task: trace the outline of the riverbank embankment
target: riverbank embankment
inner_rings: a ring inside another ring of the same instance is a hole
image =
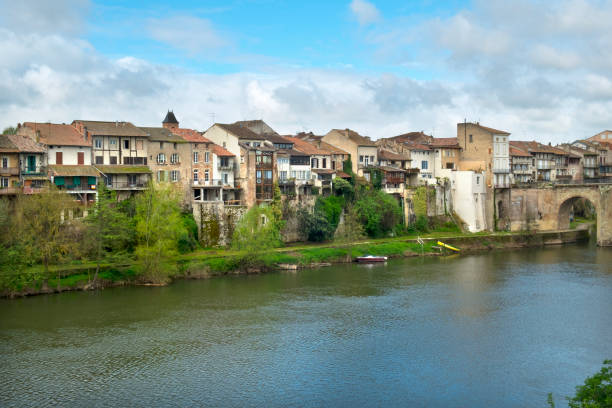
[[[401,237],[345,243],[303,244],[280,248],[262,253],[244,253],[228,250],[207,250],[184,255],[174,258],[168,262],[169,276],[167,283],[177,279],[202,279],[231,274],[252,274],[284,269],[294,270],[323,266],[331,264],[353,262],[356,257],[370,254],[392,258],[426,256],[440,256],[475,253],[484,251],[566,244],[588,240],[590,236],[588,227],[571,230],[536,232],[458,234],[454,235],[436,234],[418,239],[414,237]],[[109,287],[135,285],[152,285],[140,277],[136,272],[138,263],[104,264],[99,272],[97,280],[93,286],[92,282],[96,265],[72,265],[68,268],[56,270],[61,279],[51,279],[44,287],[40,281],[26,287],[16,287],[12,290],[1,293],[1,297],[11,297],[54,293],[73,290],[103,289]],[[459,254],[439,247],[438,240],[460,249]]]

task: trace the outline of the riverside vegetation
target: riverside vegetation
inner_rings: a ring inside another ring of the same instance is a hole
[[[198,240],[198,228],[191,214],[180,207],[180,191],[170,185],[152,185],[145,191],[128,200],[117,202],[115,193],[101,184],[98,188],[98,199],[86,217],[68,217],[69,213],[77,216],[80,209],[67,195],[52,187],[40,194],[18,197],[13,203],[0,199],[0,294],[7,296],[43,293],[73,289],[88,289],[121,284],[164,284],[177,277],[203,277],[232,272],[259,272],[283,263],[304,266],[325,262],[346,261],[362,255],[404,256],[434,253],[435,240],[426,241],[423,246],[409,239],[417,237],[479,236],[488,234],[463,234],[457,225],[447,220],[428,218],[421,212],[410,227],[403,224],[402,210],[396,199],[385,193],[374,183],[367,183],[351,174],[350,163],[345,167],[352,176],[350,182],[339,178],[334,179],[332,196],[317,196],[314,207],[293,209],[283,200],[277,186],[272,202],[266,205],[254,206],[240,219],[233,232],[231,248],[202,248]],[[285,221],[296,216],[307,243],[284,247],[281,237]],[[484,248],[494,245],[483,239],[480,245]]]

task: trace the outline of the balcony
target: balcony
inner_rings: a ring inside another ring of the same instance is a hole
[[[221,179],[213,179],[205,180],[201,179],[197,180],[191,179],[191,183],[193,187],[220,187],[224,184],[223,183]]]
[[[15,176],[19,175],[19,168],[17,167],[0,167],[0,176]]]
[[[1,188],[0,189],[0,195],[15,195],[17,194],[22,190],[18,187],[3,187]]]
[[[47,167],[45,166],[26,166],[21,168],[21,174],[25,176],[47,175]]]
[[[510,173],[510,168],[508,167],[500,167],[498,168],[493,168],[493,173],[507,174]]]
[[[494,184],[495,189],[496,188],[510,188],[510,182],[498,182]]]
[[[229,163],[225,165],[222,165],[220,161],[217,167],[219,169],[217,170],[232,171],[234,170],[234,163]]]
[[[114,190],[145,190],[148,186],[148,182],[144,181],[128,182],[120,182],[114,181],[111,183],[107,183],[107,188]]]

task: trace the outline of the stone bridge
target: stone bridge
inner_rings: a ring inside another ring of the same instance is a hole
[[[498,229],[509,229],[513,231],[536,230],[540,231],[564,229],[569,229],[570,213],[575,202],[582,198],[588,199],[596,208],[597,220],[597,243],[601,246],[612,246],[612,184],[591,184],[579,185],[560,184],[545,187],[523,188],[514,188],[500,191],[495,193],[495,207]]]

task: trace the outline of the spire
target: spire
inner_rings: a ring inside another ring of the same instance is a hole
[[[167,114],[163,121],[162,122],[163,127],[166,128],[172,129],[173,128],[178,128],[179,124],[179,123],[174,114],[173,111],[168,110]]]

